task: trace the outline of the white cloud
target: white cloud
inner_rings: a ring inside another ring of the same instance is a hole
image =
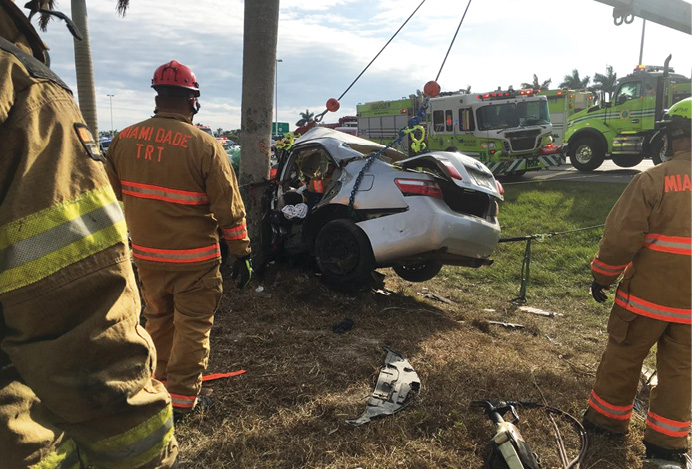
[[[113,125],[119,129],[151,115],[154,94],[148,86],[155,67],[174,58],[194,69],[202,88],[202,109],[197,120],[214,128],[234,129],[240,126],[243,23],[244,6],[242,0],[198,0],[194,2],[133,0],[124,19],[115,13],[115,0],[88,2],[90,35],[92,44],[100,128],[110,129],[109,94],[113,94]],[[535,72],[541,82],[550,78],[555,87],[576,67],[582,77],[605,72],[606,65],[612,65],[619,77],[630,73],[638,61],[643,20],[621,26],[613,25],[612,8],[593,0],[473,0],[438,80],[444,91],[470,87],[477,92],[529,82]],[[278,66],[279,120],[294,124],[303,110],[321,113],[328,98],[340,96],[420,3],[422,0],[281,0],[277,58],[284,60]],[[414,92],[436,76],[467,4],[466,0],[428,0],[341,101],[340,112],[326,115],[324,121],[355,113],[356,103],[384,99],[396,99]],[[671,64],[679,74],[691,75],[690,36],[651,22],[646,23],[643,63],[660,65],[668,54],[674,55]],[[76,90],[71,38],[62,24],[53,21],[43,39],[52,49],[53,69]],[[64,0],[58,6],[69,15],[69,3]]]

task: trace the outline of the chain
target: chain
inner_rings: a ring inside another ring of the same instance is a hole
[[[420,124],[425,116],[426,111],[429,99],[430,98],[426,96],[416,115],[409,120],[407,127],[400,129],[397,138],[367,158],[366,162],[357,175],[354,185],[349,198],[348,210],[352,218],[355,218],[354,205],[356,194],[362,182],[363,177],[365,173],[370,167],[376,158],[383,154],[387,149],[391,148],[402,140],[407,135],[413,131],[414,127]]]

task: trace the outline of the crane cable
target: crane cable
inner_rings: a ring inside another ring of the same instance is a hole
[[[427,0],[422,0],[421,2],[387,42],[376,55],[360,73],[340,96],[337,99],[339,102],[365,72],[379,56],[398,34],[408,22],[415,14],[425,2]],[[314,118],[315,122],[319,122],[328,110],[326,110],[321,113]]]
[[[437,82],[450,52],[453,45],[455,41],[460,28],[463,22],[467,12],[472,0],[469,0],[466,8],[463,14],[455,33],[446,54],[441,65],[435,80]]]

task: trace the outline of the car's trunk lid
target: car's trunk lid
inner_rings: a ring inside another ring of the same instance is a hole
[[[396,165],[405,169],[414,170],[420,168],[427,171],[431,171],[438,176],[448,180],[463,189],[481,192],[502,200],[503,196],[499,192],[495,179],[488,168],[477,160],[457,152],[431,152],[408,158],[397,162]]]

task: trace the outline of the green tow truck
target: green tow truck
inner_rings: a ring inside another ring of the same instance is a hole
[[[677,74],[668,66],[672,56],[668,56],[663,67],[639,65],[635,68],[633,73],[619,80],[617,88],[610,101],[586,109],[572,115],[568,120],[564,140],[568,147],[567,153],[571,164],[580,171],[591,171],[597,169],[607,157],[620,167],[634,167],[645,158],[651,158],[656,165],[666,159],[664,141],[660,132],[656,131],[654,124],[672,104],[691,95],[692,89],[690,78]]]

